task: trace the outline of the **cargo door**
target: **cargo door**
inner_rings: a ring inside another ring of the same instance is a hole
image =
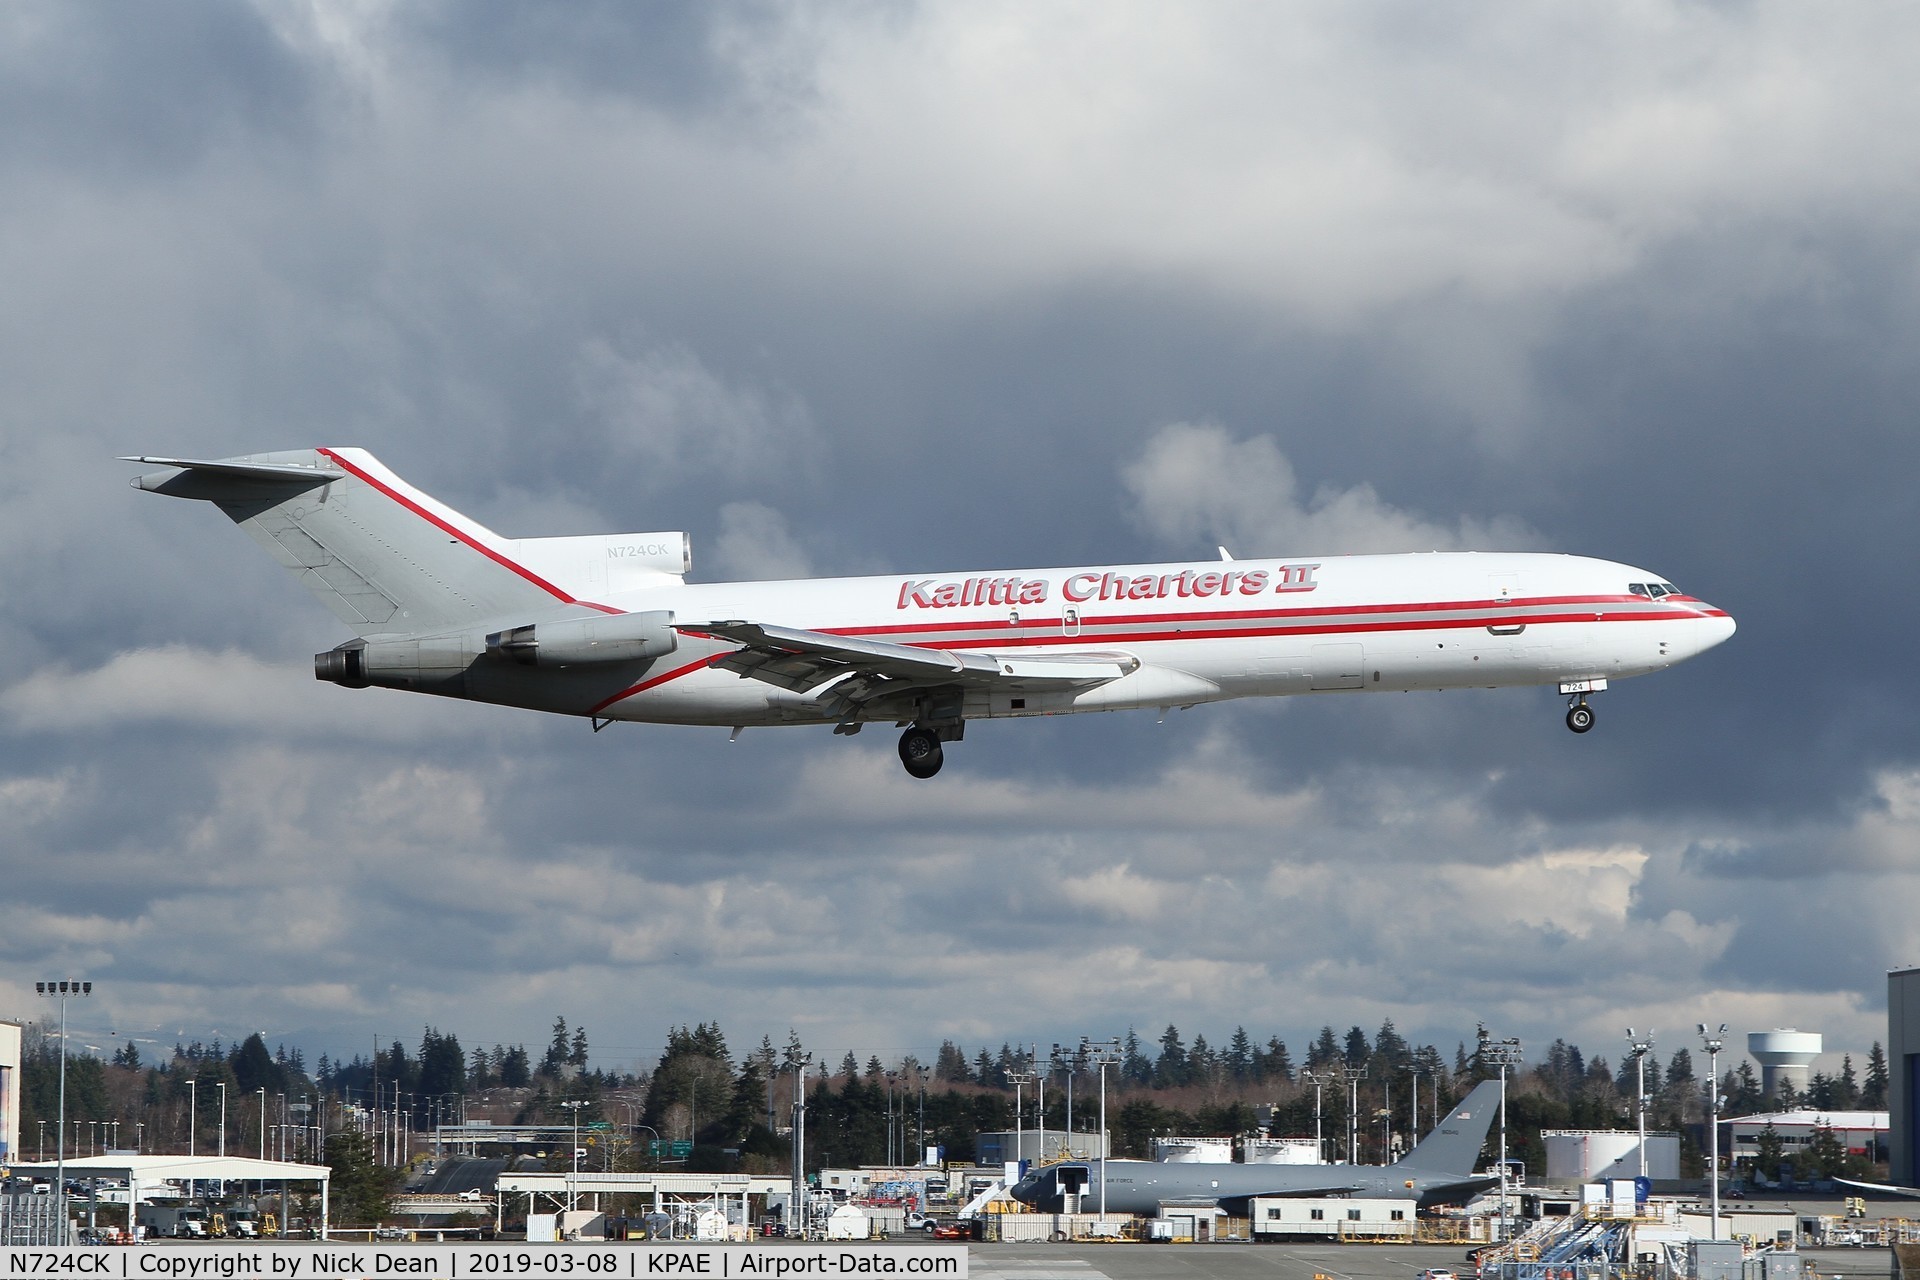
[[[1357,642],[1315,644],[1312,648],[1310,674],[1310,688],[1315,691],[1352,689],[1361,689],[1364,683],[1364,657],[1362,644]]]

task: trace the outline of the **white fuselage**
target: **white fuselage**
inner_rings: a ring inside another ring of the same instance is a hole
[[[1013,658],[1123,655],[1139,665],[1128,674],[1092,688],[1023,691],[1015,686],[967,691],[966,719],[1178,706],[1235,698],[1340,691],[1398,691],[1568,683],[1625,678],[1664,669],[1726,640],[1735,630],[1731,616],[1693,597],[1664,590],[1660,576],[1619,563],[1560,554],[1470,553],[1397,554],[713,584],[663,583],[596,598],[622,611],[670,610],[681,625],[735,618],[770,619],[818,633]],[[794,693],[708,665],[735,645],[691,635],[639,678],[586,710],[602,718],[666,723],[748,725],[830,721],[821,691]]]

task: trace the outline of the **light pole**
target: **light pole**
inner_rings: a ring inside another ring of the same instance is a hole
[[[1055,1069],[1059,1069],[1064,1061],[1066,1076],[1066,1129],[1064,1155],[1072,1156],[1072,1140],[1074,1136],[1073,1101],[1074,1081],[1076,1062],[1072,1053],[1056,1042],[1052,1047],[1050,1058],[1051,1063]]]
[[[1701,1022],[1697,1027],[1709,1056],[1710,1102],[1708,1120],[1710,1143],[1711,1211],[1710,1240],[1716,1240],[1720,1216],[1720,1189],[1718,1159],[1718,1114],[1720,1103],[1718,1088],[1717,1055],[1722,1048],[1727,1030],[1727,1024],[1720,1024],[1717,1031],[1709,1032],[1707,1025]]]
[[[220,1112],[218,1153],[223,1159],[225,1155],[226,1105],[226,1081],[217,1081],[216,1084],[220,1092]]]
[[[189,1158],[195,1157],[195,1130],[197,1126],[197,1079],[189,1078],[186,1082],[189,1092],[190,1103],[189,1120]]]
[[[1082,1055],[1098,1067],[1100,1096],[1100,1192],[1099,1215],[1103,1224],[1106,1219],[1107,1166],[1110,1152],[1107,1134],[1105,1080],[1105,1068],[1121,1062],[1121,1046],[1117,1037],[1097,1042],[1082,1038]]]
[[[1499,1173],[1501,1222],[1499,1239],[1504,1243],[1508,1238],[1508,1182],[1509,1170],[1507,1153],[1506,1126],[1507,1115],[1506,1092],[1508,1067],[1522,1064],[1523,1058],[1521,1042],[1513,1037],[1498,1042],[1490,1040],[1482,1026],[1479,1047],[1479,1055],[1482,1066],[1495,1065],[1499,1068],[1500,1088],[1500,1128]]]
[[[89,981],[58,980],[35,983],[37,994],[58,998],[60,1011],[60,1058],[58,1111],[56,1121],[56,1180],[57,1210],[60,1222],[60,1244],[67,1244],[66,1181],[64,1175],[64,1133],[66,1088],[65,1084],[67,1049],[66,1026],[66,1003],[69,996],[80,997],[90,996],[93,984]]]
[[[1015,1165],[1020,1177],[1024,1175],[1024,1139],[1022,1093],[1023,1086],[1034,1081],[1036,1077],[1031,1070],[1017,1069],[1008,1072],[1006,1077],[1009,1082],[1014,1084],[1016,1091],[1016,1104],[1015,1108],[1016,1132]]]
[[[573,1141],[571,1150],[568,1189],[568,1213],[574,1212],[577,1202],[577,1193],[576,1184],[579,1167],[580,1148],[579,1143],[579,1111],[588,1104],[583,1100],[568,1100],[560,1104],[572,1112],[572,1129]]]
[[[1322,1116],[1323,1086],[1333,1078],[1326,1072],[1303,1071],[1300,1075],[1301,1082],[1311,1085],[1315,1092],[1315,1115],[1316,1161],[1320,1163],[1326,1163],[1326,1154],[1323,1143]]]
[[[259,1102],[259,1158],[263,1163],[266,1158],[266,1090],[261,1086],[257,1091]]]
[[[1630,1053],[1636,1067],[1636,1107],[1637,1113],[1639,1178],[1647,1178],[1646,1137],[1645,1117],[1647,1098],[1645,1083],[1645,1061],[1654,1044],[1654,1037],[1651,1031],[1644,1037],[1638,1037],[1630,1026],[1626,1034],[1630,1047]]]
[[[792,1167],[789,1204],[789,1219],[785,1224],[789,1236],[805,1239],[807,1225],[805,1199],[804,1155],[805,1149],[805,1105],[804,1084],[806,1069],[812,1058],[812,1054],[799,1054],[791,1061],[795,1079],[791,1113]]]
[[[1364,1067],[1347,1066],[1342,1068],[1343,1074],[1349,1088],[1349,1105],[1347,1117],[1348,1137],[1348,1165],[1357,1165],[1358,1115],[1357,1093],[1359,1081],[1365,1077],[1366,1072]]]
[[[898,1075],[892,1071],[883,1072],[886,1086],[887,1112],[886,1147],[885,1163],[891,1167],[897,1164],[895,1157],[895,1127],[893,1087]]]

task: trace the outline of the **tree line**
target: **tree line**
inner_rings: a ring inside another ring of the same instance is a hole
[[[321,1054],[310,1071],[299,1049],[269,1048],[257,1033],[234,1045],[181,1043],[149,1063],[130,1041],[106,1060],[80,1055],[68,1060],[69,1120],[122,1122],[120,1145],[167,1151],[208,1150],[217,1133],[216,1092],[224,1082],[229,1149],[255,1150],[266,1124],[276,1150],[321,1127],[289,1124],[290,1101],[328,1107],[329,1132],[345,1132],[370,1109],[403,1117],[415,1133],[482,1107],[498,1123],[608,1125],[594,1140],[596,1161],[640,1167],[674,1158],[694,1169],[785,1169],[793,1092],[803,1089],[809,1107],[810,1163],[869,1164],[912,1158],[922,1142],[959,1161],[975,1156],[979,1132],[1014,1128],[1017,1098],[1021,1125],[1065,1129],[1070,1104],[1077,1132],[1092,1131],[1100,1072],[1083,1046],[966,1046],[945,1040],[928,1066],[913,1057],[815,1056],[792,1032],[736,1055],[716,1022],[671,1028],[658,1061],[625,1074],[593,1067],[587,1029],[558,1016],[538,1060],[522,1044],[464,1047],[456,1035],[428,1025],[414,1047],[398,1041],[351,1059]],[[1105,1077],[1115,1155],[1145,1156],[1156,1136],[1327,1135],[1330,1157],[1344,1157],[1349,1112],[1357,1122],[1355,1158],[1372,1163],[1403,1153],[1433,1120],[1490,1071],[1480,1060],[1480,1037],[1446,1052],[1408,1042],[1388,1019],[1377,1030],[1321,1028],[1298,1058],[1277,1034],[1258,1039],[1239,1026],[1219,1046],[1170,1025],[1151,1040],[1129,1028]],[[1542,1129],[1631,1127],[1639,1073],[1645,1073],[1649,1127],[1692,1134],[1707,1115],[1707,1088],[1688,1049],[1614,1062],[1557,1039],[1534,1062],[1510,1074],[1509,1147],[1532,1168],[1543,1168]],[[1800,1105],[1832,1110],[1884,1108],[1888,1082],[1885,1054],[1876,1042],[1861,1074],[1847,1056],[1836,1074],[1814,1076],[1802,1095],[1763,1099],[1754,1065],[1743,1058],[1722,1075],[1723,1116]],[[57,1045],[30,1027],[23,1081],[23,1145],[33,1150],[39,1120],[52,1120],[57,1094]],[[1697,1142],[1683,1143],[1683,1166],[1701,1167]]]

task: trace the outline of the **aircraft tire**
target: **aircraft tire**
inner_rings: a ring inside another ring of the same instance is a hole
[[[902,734],[898,748],[901,761],[910,776],[920,779],[931,778],[939,772],[944,762],[942,747],[938,738],[930,731],[917,727],[911,727]]]
[[[1592,728],[1595,722],[1594,712],[1585,702],[1576,704],[1567,711],[1566,721],[1568,728],[1575,733],[1586,733]]]

